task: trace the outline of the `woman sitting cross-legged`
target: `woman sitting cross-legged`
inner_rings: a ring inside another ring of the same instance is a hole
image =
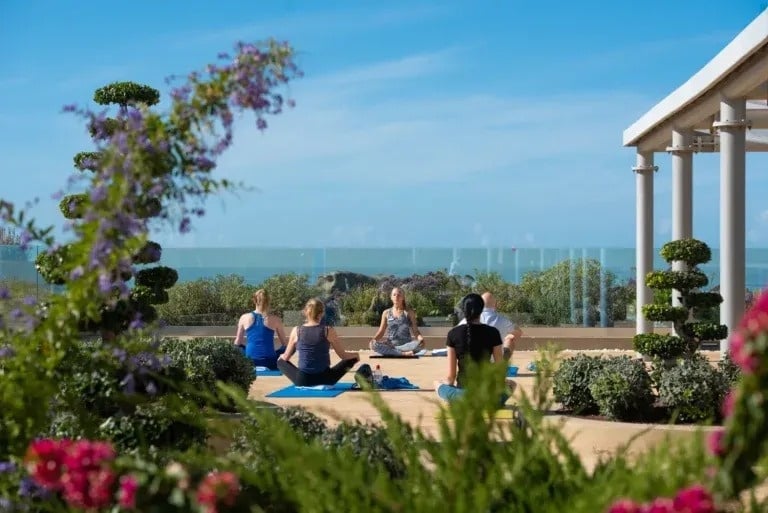
[[[461,308],[467,323],[452,328],[447,334],[447,352],[448,374],[445,380],[434,383],[436,393],[441,400],[449,401],[462,396],[465,392],[467,368],[470,361],[488,364],[492,356],[493,363],[504,362],[502,355],[502,339],[498,328],[481,323],[480,318],[485,303],[479,294],[469,294],[461,300]],[[511,393],[516,385],[513,381],[506,381]],[[502,406],[509,397],[507,393],[500,398]]]
[[[303,310],[307,321],[302,325],[295,327],[291,333],[286,350],[279,358],[277,362],[278,369],[296,385],[301,386],[334,385],[360,360],[358,354],[345,351],[333,327],[329,327],[321,323],[324,312],[324,304],[318,299],[310,299]],[[335,365],[330,367],[330,349],[331,347],[342,360]],[[299,363],[298,368],[289,361],[296,350],[299,355]]]
[[[269,295],[265,289],[259,289],[253,294],[254,310],[244,314],[239,319],[234,343],[243,348],[246,356],[252,361],[254,365],[276,370],[277,357],[284,352],[287,342],[282,321],[279,317],[269,312]],[[274,346],[275,334],[281,343],[281,348],[276,350]]]
[[[398,287],[394,287],[391,293],[392,307],[383,311],[380,326],[370,343],[370,350],[385,356],[410,356],[424,348],[424,337],[420,334],[417,324],[417,317],[413,309],[407,308],[404,291]],[[386,334],[385,341],[380,339]]]

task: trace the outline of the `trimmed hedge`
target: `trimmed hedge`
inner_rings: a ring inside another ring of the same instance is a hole
[[[563,407],[577,414],[586,414],[598,412],[598,406],[590,390],[590,386],[596,375],[600,374],[606,361],[599,357],[593,357],[582,354],[578,354],[577,356],[563,360],[553,377],[553,389],[555,400],[563,405]]]

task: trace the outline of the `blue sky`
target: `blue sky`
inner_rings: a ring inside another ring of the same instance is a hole
[[[35,213],[44,224],[63,223],[51,194],[62,187],[71,172],[72,154],[89,148],[89,140],[75,118],[60,112],[62,104],[89,102],[94,89],[117,79],[145,82],[167,93],[164,77],[202,67],[238,40],[287,39],[295,46],[305,76],[290,87],[297,108],[273,119],[267,132],[258,134],[250,119],[242,120],[232,149],[221,161],[217,172],[256,188],[210,200],[207,215],[184,237],[162,229],[154,238],[168,247],[353,246],[631,247],[634,243],[634,150],[620,146],[622,130],[707,62],[762,10],[762,1],[732,0],[726,10],[722,1],[569,2],[497,1],[455,2],[375,1],[176,1],[123,3],[4,0],[0,5],[0,149],[4,158],[0,196],[20,203],[40,196]],[[718,246],[718,156],[696,155],[694,167],[694,235]],[[768,179],[765,155],[748,155],[747,225],[749,246],[768,247]],[[657,155],[655,243],[670,239],[670,157]]]

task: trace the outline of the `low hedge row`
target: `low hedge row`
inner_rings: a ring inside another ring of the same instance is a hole
[[[727,359],[715,367],[701,355],[697,353],[691,357],[670,362],[655,361],[652,372],[648,371],[643,361],[625,356],[602,358],[582,354],[563,360],[553,377],[553,390],[555,398],[565,409],[579,415],[600,415],[618,421],[654,421],[665,420],[677,423],[721,422],[721,406],[727,392],[739,377],[738,369]]]

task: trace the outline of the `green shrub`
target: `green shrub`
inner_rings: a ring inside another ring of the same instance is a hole
[[[698,354],[689,359],[680,360],[677,365],[662,371],[659,386],[659,398],[662,404],[667,407],[678,422],[687,423],[693,423],[719,420],[720,414],[720,407],[728,389],[725,377],[703,357]]]
[[[577,356],[563,360],[553,376],[553,392],[556,401],[562,404],[565,408],[577,414],[595,413],[598,409],[589,387],[597,374],[601,372],[604,362],[603,358],[590,356],[583,354],[578,354]]]
[[[379,295],[378,288],[376,285],[372,285],[355,288],[345,294],[340,301],[342,313],[345,318],[346,325],[362,325],[375,326],[379,324],[380,320],[380,316],[370,310],[370,308],[375,298]]]
[[[688,309],[683,307],[676,307],[669,305],[652,304],[644,305],[643,304],[642,311],[646,319],[653,321],[684,322],[688,317]]]
[[[179,283],[168,290],[169,299],[167,303],[158,307],[158,313],[161,319],[171,325],[232,325],[236,324],[240,316],[252,308],[252,297],[255,287],[246,283],[243,277],[237,275],[219,276],[212,278],[206,278],[188,282]]]
[[[82,343],[71,351],[67,362],[69,378],[61,382],[59,392],[55,398],[50,413],[51,422],[48,431],[50,435],[74,438],[90,436],[112,441],[122,450],[170,448],[182,450],[204,442],[207,436],[205,428],[199,425],[199,408],[193,408],[177,399],[173,382],[180,382],[184,370],[169,364],[157,372],[134,372],[138,368],[149,368],[149,353],[141,353],[123,357],[104,350],[100,341]]]
[[[192,388],[203,391],[213,391],[215,387],[215,381],[220,381],[226,384],[232,385],[243,391],[247,391],[254,379],[252,362],[245,356],[241,349],[228,340],[209,338],[195,338],[190,340],[164,339],[160,346],[160,351],[169,356],[173,363],[183,369],[186,373],[188,383]]]
[[[280,315],[286,310],[302,310],[309,299],[320,294],[319,288],[309,284],[309,277],[305,274],[288,273],[286,274],[276,275],[268,278],[257,287],[266,289],[270,297],[270,308],[273,313]]]
[[[274,410],[274,413],[287,422],[291,429],[300,434],[305,441],[309,442],[323,437],[327,432],[329,428],[326,422],[318,416],[302,407],[296,406],[291,406]]]
[[[722,360],[718,362],[718,369],[723,377],[726,388],[731,388],[737,385],[742,376],[742,372],[739,366],[734,363],[729,352],[726,353]]]
[[[201,422],[200,410],[192,405],[173,400],[172,396],[164,396],[157,400],[138,405],[133,411],[125,412],[121,411],[103,421],[99,427],[99,437],[111,440],[120,448],[129,449],[158,447],[182,450],[201,445],[206,441],[208,436],[206,428]]]
[[[663,360],[667,360],[676,358],[682,355],[687,349],[687,342],[681,338],[676,336],[652,333],[647,334],[639,334],[634,336],[633,341],[635,350],[644,356],[657,357]]]
[[[320,437],[323,445],[333,451],[348,449],[356,459],[362,460],[373,466],[379,465],[384,468],[391,478],[401,478],[405,476],[405,463],[402,456],[398,454],[392,443],[386,426],[367,423],[343,421],[333,429],[329,429]]]
[[[642,420],[646,417],[654,401],[651,378],[641,361],[627,357],[612,357],[605,360],[602,368],[590,384],[589,389],[598,407],[600,414],[615,420],[627,421]]]

